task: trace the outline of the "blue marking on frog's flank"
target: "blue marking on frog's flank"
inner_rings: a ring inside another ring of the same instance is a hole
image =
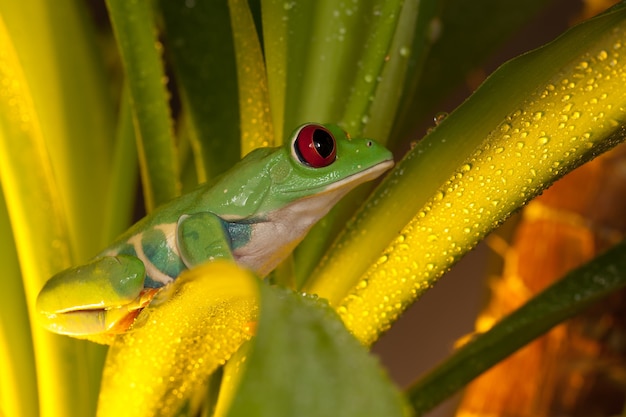
[[[144,288],[160,288],[164,286],[165,284],[159,281],[153,279],[148,275],[146,275],[146,278],[144,282]]]
[[[170,277],[175,278],[179,276],[182,271],[186,268],[179,255],[177,249],[170,246],[164,232],[158,229],[151,229],[142,233],[142,238],[141,242],[144,253],[147,259],[161,272]]]
[[[227,232],[230,237],[231,243],[231,249],[234,250],[242,247],[246,245],[250,240],[252,235],[252,231],[253,227],[251,223],[231,222],[224,222]]]

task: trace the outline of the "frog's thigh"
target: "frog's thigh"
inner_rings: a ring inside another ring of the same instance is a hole
[[[44,314],[60,314],[72,311],[85,311],[110,308],[128,304],[135,300],[144,288],[145,272],[144,264],[137,257],[128,255],[98,257],[87,264],[65,270],[57,274],[47,281],[40,293],[37,300],[37,306],[39,311]]]
[[[233,259],[231,250],[230,241],[226,232],[223,221],[213,213],[205,212],[189,215],[184,215],[179,218],[177,230],[177,244],[182,260],[188,268],[192,267],[213,259]]]

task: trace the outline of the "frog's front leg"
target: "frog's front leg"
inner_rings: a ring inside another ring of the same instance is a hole
[[[202,212],[189,215],[184,215],[179,218],[177,226],[177,246],[182,260],[185,265],[190,268],[211,260],[220,259],[233,260],[231,244],[231,240],[223,220],[213,213],[207,212]]]
[[[37,299],[37,309],[42,324],[51,331],[76,337],[89,338],[93,335],[124,332],[138,313],[150,301],[156,289],[144,289],[145,269],[143,262],[135,256],[126,255],[97,257],[88,264],[68,269],[57,274],[46,282]]]

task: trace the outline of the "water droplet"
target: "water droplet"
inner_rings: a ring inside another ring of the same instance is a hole
[[[523,149],[525,145],[525,142],[521,141],[518,141],[516,144],[517,149]]]
[[[448,115],[448,113],[446,112],[438,112],[434,117],[433,119],[436,126],[438,126]]]
[[[402,46],[399,51],[400,56],[404,57],[405,58],[409,56],[410,54],[410,48],[406,46]]]
[[[374,78],[372,75],[368,74],[364,77],[365,82],[369,83],[373,82]]]
[[[539,111],[538,111],[533,114],[533,119],[535,120],[539,120],[543,117],[544,113],[545,112]]]
[[[608,58],[608,55],[606,51],[605,50],[601,50],[596,57],[599,61],[603,61]]]
[[[550,137],[548,136],[541,136],[538,140],[538,144],[542,145],[546,145],[550,141]]]

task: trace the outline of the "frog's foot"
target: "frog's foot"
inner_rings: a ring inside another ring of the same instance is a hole
[[[48,329],[54,332],[83,338],[98,339],[90,337],[105,333],[121,333],[127,329],[141,309],[147,305],[158,290],[144,287],[145,273],[144,264],[137,257],[126,255],[99,257],[85,265],[66,270],[54,276],[46,283],[37,300],[37,306],[40,322]]]

